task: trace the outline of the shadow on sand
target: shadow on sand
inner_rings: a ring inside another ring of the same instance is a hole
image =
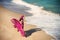
[[[28,37],[33,33],[38,31],[42,31],[41,30],[40,28],[34,28],[36,29],[31,29],[26,31],[25,30],[26,34],[25,36]]]

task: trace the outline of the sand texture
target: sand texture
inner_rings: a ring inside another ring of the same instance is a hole
[[[36,28],[36,25],[31,24],[33,25],[30,24],[27,24],[25,21],[24,29],[26,33],[26,36],[28,37],[22,37],[19,32],[18,32],[16,28],[13,27],[13,25],[10,20],[13,18],[19,19],[21,15],[24,15],[20,13],[16,13],[4,8],[3,6],[0,6],[0,40],[51,40],[53,38],[51,36],[46,33],[41,29],[40,28]]]

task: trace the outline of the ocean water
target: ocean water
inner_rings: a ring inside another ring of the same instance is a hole
[[[51,11],[56,13],[60,13],[60,2],[59,4],[60,1],[58,0],[22,0],[28,3],[33,4],[39,6],[43,6],[45,10]]]
[[[2,3],[3,6],[8,9],[12,11],[26,14],[30,14],[29,13],[33,15],[31,16],[26,16],[25,19],[26,21],[27,19],[26,23],[35,25],[39,28],[40,28],[50,35],[56,38],[56,40],[60,40],[60,16],[54,13],[60,13],[58,12],[60,12],[59,7],[60,9],[58,2],[57,4],[57,0],[46,0],[48,1],[44,0],[22,0],[24,1],[20,0],[15,0],[17,1],[14,0],[12,1],[7,1],[6,3],[6,1]],[[43,6],[45,10],[43,10],[39,7]],[[53,13],[49,12],[50,11],[55,12]],[[38,2],[39,2],[39,3],[38,4]],[[33,5],[32,6],[32,4],[33,4]],[[57,7],[57,5],[58,5],[58,6]],[[46,11],[47,10],[49,11]]]
[[[45,14],[42,10],[42,12],[38,13],[40,12],[35,12],[34,16],[25,18],[27,19],[27,23],[32,24],[38,25],[37,26],[37,27],[42,29],[49,34],[56,38],[56,40],[60,40],[60,16],[56,15],[58,16],[52,14],[50,15],[49,16],[46,12]],[[44,10],[50,11],[57,14],[60,14],[60,2],[59,4],[60,1],[56,0],[22,0],[24,1],[30,4],[31,4],[41,7],[42,6]],[[36,8],[35,10],[37,10]],[[47,15],[45,15],[46,13]],[[32,7],[32,9],[33,9],[33,8]],[[38,11],[39,11],[39,10],[38,9]]]

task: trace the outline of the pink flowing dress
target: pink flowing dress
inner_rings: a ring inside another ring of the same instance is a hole
[[[15,29],[16,27],[17,29],[21,34],[21,35],[25,37],[24,26],[23,17],[25,16],[21,16],[20,20],[14,19],[16,18],[11,19],[11,21],[14,25]],[[23,20],[22,21],[22,22],[19,21]]]

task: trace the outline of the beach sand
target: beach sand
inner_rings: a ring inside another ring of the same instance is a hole
[[[10,20],[12,19],[10,18],[14,18],[19,19],[21,15],[24,15],[20,13],[16,13],[4,8],[3,6],[0,6],[0,40],[50,40],[54,37],[52,37],[42,30],[43,29],[36,28],[36,25],[31,24],[33,25],[30,24],[27,24],[25,21],[24,29],[27,35],[27,37],[22,37],[18,31],[17,33],[17,29],[13,27],[13,25]]]

